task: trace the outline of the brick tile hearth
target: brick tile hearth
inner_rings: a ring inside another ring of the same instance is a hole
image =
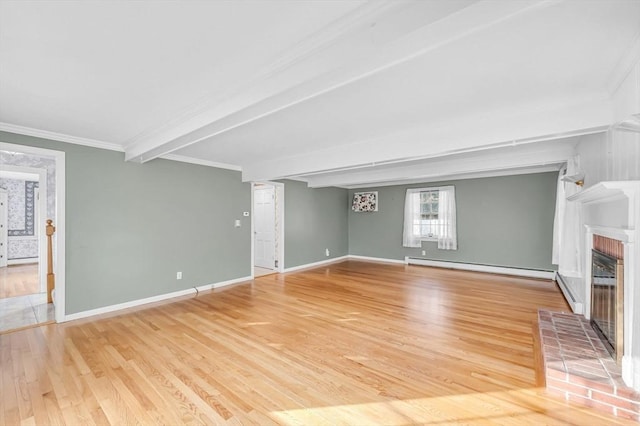
[[[611,357],[587,320],[581,315],[540,310],[538,315],[541,351],[546,387],[549,394],[556,395],[565,399],[595,408],[617,416],[640,421],[640,394],[623,384],[620,368]]]

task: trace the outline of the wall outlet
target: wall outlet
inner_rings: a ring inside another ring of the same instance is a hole
[[[328,258],[330,255],[330,251],[327,247],[325,250],[325,254]]]
[[[426,256],[426,250],[422,250],[421,254],[422,256]]]
[[[181,280],[182,278],[182,272],[177,272],[176,277],[177,280]]]
[[[241,221],[238,219],[236,219],[234,223],[234,226],[237,227],[241,227]]]

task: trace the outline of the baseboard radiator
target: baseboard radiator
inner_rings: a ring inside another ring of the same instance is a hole
[[[405,263],[412,265],[418,265],[461,270],[499,274],[553,280],[555,276],[555,271],[540,270],[517,268],[478,264],[447,261],[442,261],[432,260],[416,257],[405,257]]]
[[[573,312],[577,314],[584,314],[583,307],[583,303],[579,302],[572,292],[565,279],[560,273],[556,273],[556,281],[567,302],[570,306]]]

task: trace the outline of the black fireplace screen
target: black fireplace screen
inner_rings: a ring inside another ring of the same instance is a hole
[[[592,254],[591,316],[591,324],[602,340],[605,346],[615,360],[619,362],[622,356],[622,342],[623,336],[622,329],[623,321],[622,310],[623,306],[622,287],[623,271],[622,261],[593,249]]]

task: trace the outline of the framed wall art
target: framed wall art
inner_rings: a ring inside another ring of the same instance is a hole
[[[373,191],[371,192],[356,192],[353,197],[352,204],[352,210],[355,212],[374,212],[378,211],[378,191]]]

